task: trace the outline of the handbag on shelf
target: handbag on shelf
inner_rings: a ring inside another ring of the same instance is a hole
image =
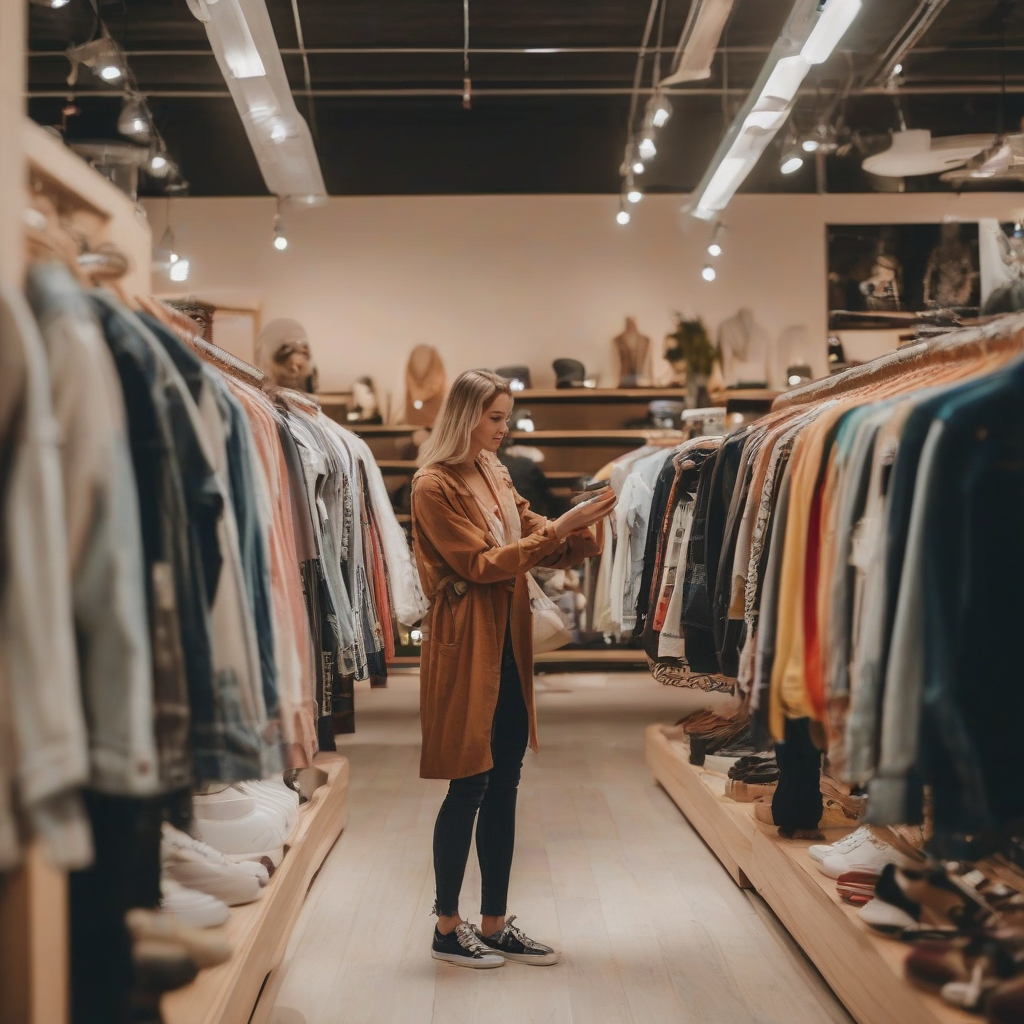
[[[532,615],[533,650],[535,655],[556,650],[571,642],[572,637],[565,625],[560,612],[554,603],[544,592],[532,573],[528,572],[527,577]]]

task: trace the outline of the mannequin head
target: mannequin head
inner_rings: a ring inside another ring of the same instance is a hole
[[[314,392],[316,385],[316,369],[306,331],[297,321],[287,318],[280,318],[271,321],[261,330],[256,345],[256,364],[279,386],[302,391]]]
[[[356,379],[352,385],[353,402],[363,416],[377,413],[377,400],[372,379],[365,376]]]

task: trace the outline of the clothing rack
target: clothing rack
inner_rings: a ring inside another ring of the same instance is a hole
[[[1024,314],[1012,314],[993,318],[984,324],[955,331],[895,351],[826,379],[815,381],[779,395],[771,408],[778,409],[825,400],[857,389],[916,372],[930,366],[1024,346]]]
[[[33,230],[25,215],[25,185],[34,193],[44,192],[55,204],[62,219],[87,239],[89,252],[96,256],[85,261],[112,270],[116,252],[119,267],[127,271],[122,283],[131,292],[149,292],[152,242],[149,227],[129,198],[47,132],[24,117],[20,110],[22,86],[11,92],[0,89],[5,107],[0,113],[0,124],[14,123],[15,129],[7,133],[0,157],[0,179],[5,187],[0,205],[8,206],[0,220],[0,269],[4,286],[21,288],[24,272],[26,230]],[[68,876],[45,861],[37,844],[27,848],[20,868],[0,876],[0,933],[21,937],[0,959],[0,1023],[10,1024],[65,1024],[68,1018]],[[24,27],[22,5],[13,3],[0,10],[0,66],[20,77],[23,66]],[[7,94],[16,100],[17,120],[7,117]]]

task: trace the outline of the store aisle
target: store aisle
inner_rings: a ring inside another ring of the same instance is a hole
[[[740,891],[661,789],[652,783],[642,757],[643,727],[653,721],[672,721],[681,702],[681,692],[662,687],[643,674],[546,676],[539,681],[541,755],[527,754],[520,794],[519,830],[510,904],[528,932],[563,949],[564,963],[550,969],[509,964],[497,971],[480,972],[438,964],[429,955],[432,915],[431,831],[447,783],[418,779],[417,677],[395,674],[386,690],[357,692],[358,732],[341,742],[352,768],[349,823],[311,889],[276,989],[269,1024],[477,1024],[570,1024],[650,1024],[674,1021],[728,1024],[847,1024],[849,1017],[758,896]],[[462,914],[478,921],[479,875],[473,857],[464,892]]]

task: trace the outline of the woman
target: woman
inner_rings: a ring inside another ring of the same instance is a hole
[[[559,959],[555,951],[530,939],[504,915],[514,844],[517,786],[527,743],[537,750],[533,687],[532,616],[526,573],[535,566],[570,567],[601,551],[601,538],[590,529],[612,510],[615,498],[610,492],[585,506],[578,506],[552,522],[530,511],[495,456],[507,431],[513,402],[507,380],[487,370],[466,371],[456,379],[441,408],[432,435],[421,450],[421,466],[412,483],[413,542],[420,575],[431,605],[424,619],[421,664],[422,777],[452,780],[435,824],[433,848],[438,921],[433,940],[433,958],[477,968],[502,966],[507,958],[533,964],[553,964]],[[477,928],[460,918],[458,904],[475,821],[482,886],[481,926]]]

